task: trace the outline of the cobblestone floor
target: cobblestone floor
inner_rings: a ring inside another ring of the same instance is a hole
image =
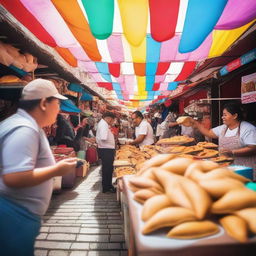
[[[49,209],[43,218],[42,228],[35,245],[35,256],[127,256],[127,251],[125,246],[123,224],[123,220],[120,214],[120,206],[116,199],[116,194],[105,194],[101,193],[101,188],[100,167],[93,167],[87,176],[76,183],[76,187],[69,190],[63,190],[57,195],[53,195]]]

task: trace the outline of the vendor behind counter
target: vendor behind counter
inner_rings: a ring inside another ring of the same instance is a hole
[[[256,180],[256,127],[248,122],[244,121],[243,120],[242,110],[240,105],[234,102],[224,105],[222,118],[223,122],[223,125],[218,126],[209,130],[195,120],[193,122],[194,127],[198,128],[201,133],[208,137],[219,140],[219,149],[220,153],[225,154],[234,158],[234,164],[243,166],[252,167],[254,171],[254,180]]]

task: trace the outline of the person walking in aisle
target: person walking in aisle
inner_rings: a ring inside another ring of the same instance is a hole
[[[113,165],[115,153],[115,140],[114,135],[111,131],[111,127],[113,124],[116,117],[114,113],[110,112],[105,112],[102,117],[102,118],[98,124],[96,132],[96,140],[98,147],[98,155],[102,162],[102,192],[104,193],[108,192],[115,193],[116,191],[112,184]]]
[[[44,215],[48,207],[52,193],[53,183],[53,177],[60,176],[75,170],[77,159],[71,158],[60,161],[56,164],[46,136],[42,128],[53,124],[56,120],[59,109],[59,100],[67,97],[60,95],[52,82],[44,79],[36,79],[25,86],[23,90],[17,113],[11,116],[0,123],[0,254],[8,256],[30,256],[34,255],[34,243],[37,236],[41,225],[41,216]]]

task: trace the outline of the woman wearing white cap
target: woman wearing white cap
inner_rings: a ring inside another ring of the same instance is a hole
[[[75,170],[77,159],[75,158],[66,159],[56,163],[53,156],[45,134],[42,128],[53,124],[56,120],[57,115],[59,111],[59,100],[67,98],[60,95],[52,82],[42,79],[36,79],[25,86],[23,90],[17,113],[0,123],[0,210],[0,249],[1,255],[12,255],[27,256],[34,255],[34,244],[36,236],[39,234],[41,216],[45,213],[48,207],[52,192],[52,178],[56,176],[60,176]]]

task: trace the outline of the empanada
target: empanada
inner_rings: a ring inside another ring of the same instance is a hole
[[[229,236],[241,242],[247,242],[248,230],[246,221],[239,217],[234,215],[229,215],[220,219],[220,222],[223,227]]]
[[[171,154],[159,154],[157,155],[146,161],[145,161],[141,167],[140,172],[139,170],[138,174],[139,176],[142,172],[151,167],[154,167],[159,166],[171,159],[175,158],[175,155]]]
[[[242,188],[238,189],[232,190],[228,192],[222,197],[217,201],[212,204],[211,211],[212,213],[223,214],[228,213],[232,213],[235,211],[245,208],[256,207],[256,192],[246,188]]]
[[[211,196],[215,198],[219,198],[231,190],[236,189],[243,188],[244,186],[244,184],[240,181],[235,179],[229,178],[223,178],[219,179],[202,179],[198,181],[198,184],[208,192]]]
[[[212,235],[218,232],[219,232],[219,226],[214,223],[210,221],[189,221],[191,222],[186,222],[178,225],[171,229],[167,235],[167,237],[181,239],[192,239],[204,237]]]
[[[192,210],[180,207],[169,207],[163,209],[159,211],[150,218],[145,224],[143,228],[142,232],[144,235],[163,227],[171,227],[183,222],[193,220],[197,219],[196,218]]]
[[[170,160],[159,167],[162,169],[168,170],[167,171],[175,173],[175,174],[184,175],[185,172],[187,168],[193,161],[192,159],[186,158],[176,158],[171,160]]]
[[[165,208],[172,206],[173,204],[169,198],[164,194],[159,194],[161,195],[156,195],[150,198],[144,203],[142,211],[142,220],[145,221],[146,221],[151,217],[157,212],[162,209]]]
[[[139,190],[134,193],[134,198],[133,196],[134,200],[135,200],[140,203],[142,204],[148,199],[158,194],[156,194],[156,193],[149,189],[143,189]]]
[[[250,231],[256,234],[256,207],[252,208],[246,208],[235,212],[233,213],[244,219],[247,223],[249,227]]]
[[[237,174],[233,171],[227,168],[216,168],[218,169],[214,169],[206,173],[203,177],[203,179],[216,179],[220,178],[229,177],[235,179],[236,179],[242,182],[247,182],[251,180],[241,175]]]

